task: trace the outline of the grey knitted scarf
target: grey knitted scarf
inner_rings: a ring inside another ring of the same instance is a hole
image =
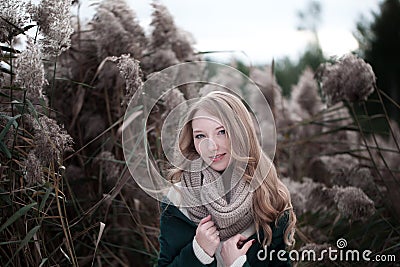
[[[225,240],[245,230],[253,222],[252,203],[252,195],[249,184],[242,178],[237,178],[234,171],[232,176],[228,177],[224,172],[223,176],[212,168],[208,167],[200,171],[187,171],[183,172],[181,179],[183,201],[187,209],[191,220],[198,224],[200,220],[210,214],[214,223],[215,223],[219,232],[221,240]],[[223,179],[231,183],[231,190],[225,188]]]

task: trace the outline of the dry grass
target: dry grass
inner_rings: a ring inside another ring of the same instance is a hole
[[[0,47],[0,61],[4,62],[0,71],[0,261],[2,266],[150,266],[156,265],[158,254],[158,203],[143,192],[131,177],[124,160],[119,129],[129,100],[151,74],[174,64],[199,59],[188,38],[174,23],[173,18],[162,5],[154,4],[153,23],[154,31],[147,37],[137,21],[134,12],[122,1],[106,0],[98,4],[95,18],[86,25],[74,24],[75,31],[67,41],[68,28],[64,36],[46,32],[46,20],[36,12],[36,19],[41,18],[39,26],[27,20],[25,10],[21,8],[17,19],[12,20],[2,15],[0,22],[4,44]],[[396,198],[400,188],[400,170],[399,125],[389,120],[382,98],[389,98],[377,89],[379,99],[367,99],[367,95],[357,95],[356,99],[351,97],[359,84],[354,80],[346,92],[346,82],[340,80],[341,72],[364,73],[361,85],[372,81],[370,70],[357,58],[340,62],[333,72],[322,72],[317,75],[330,86],[325,92],[335,98],[336,105],[326,107],[318,92],[320,87],[311,71],[307,70],[294,89],[293,99],[283,97],[271,69],[263,70],[250,69],[250,75],[261,88],[273,108],[278,134],[276,159],[281,176],[291,191],[299,221],[296,239],[298,247],[307,244],[334,244],[339,237],[347,238],[350,248],[386,254],[398,253],[400,244],[400,206]],[[160,143],[161,127],[164,119],[174,106],[198,93],[200,88],[183,87],[175,89],[155,107],[149,119],[148,139],[161,173],[166,165]],[[374,130],[373,125],[376,115],[370,116],[365,108],[361,115],[355,111],[356,100],[382,103],[382,117],[388,129],[382,134]],[[33,54],[15,49],[13,40],[30,28],[35,28],[47,38],[45,44],[32,38]],[[243,92],[257,111],[257,101],[251,102],[251,92]],[[63,47],[56,47],[55,37],[64,39]],[[30,75],[35,69],[35,74],[43,72],[46,80]],[[338,83],[343,91],[334,94]],[[371,93],[370,87],[358,93]],[[347,93],[348,98],[337,99]],[[53,9],[42,9],[49,13]]]

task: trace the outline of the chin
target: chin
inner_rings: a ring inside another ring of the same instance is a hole
[[[218,163],[212,164],[210,166],[213,170],[218,171],[220,172],[225,170],[227,168],[228,164],[226,163],[220,162],[222,163]]]

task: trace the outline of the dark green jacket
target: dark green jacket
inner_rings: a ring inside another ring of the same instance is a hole
[[[199,261],[194,253],[192,246],[192,242],[196,232],[197,225],[184,215],[178,208],[171,204],[161,203],[160,236],[159,235],[160,251],[158,262],[158,267],[167,266],[184,267],[217,266],[216,258],[210,265],[204,265]],[[264,251],[259,255],[263,258],[265,250],[257,240],[256,233],[249,238],[257,241],[251,246],[247,253],[247,262],[243,265],[244,267],[291,266],[289,259],[284,262],[278,259],[277,254],[279,250],[285,250],[286,247],[283,240],[283,235],[288,219],[288,214],[286,213],[279,221],[277,226],[270,224],[273,232],[271,245],[267,249],[267,256],[265,260],[259,260],[257,254],[260,250]],[[272,262],[269,254],[273,249],[276,253],[272,253]],[[260,232],[260,240],[262,241],[264,233]],[[289,258],[286,252],[285,258]]]

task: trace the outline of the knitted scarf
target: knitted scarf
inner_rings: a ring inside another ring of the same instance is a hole
[[[253,222],[252,203],[252,193],[250,193],[250,185],[242,178],[237,179],[234,171],[232,176],[222,175],[216,171],[209,167],[203,169],[196,167],[194,171],[184,171],[181,178],[182,186],[182,193],[184,205],[186,206],[191,220],[198,224],[200,220],[210,214],[219,232],[221,240],[225,240],[245,230]],[[226,190],[223,181],[228,179],[231,184],[231,190]]]

